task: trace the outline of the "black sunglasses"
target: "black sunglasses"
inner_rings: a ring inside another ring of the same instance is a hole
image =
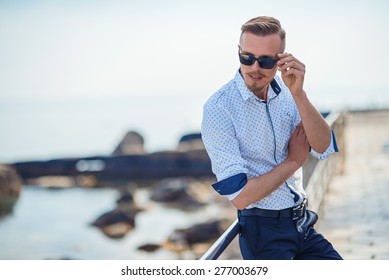
[[[264,69],[272,69],[275,65],[277,61],[277,59],[272,59],[274,58],[263,56],[265,57],[255,57],[254,55],[250,54],[242,54],[240,51],[239,54],[239,58],[241,63],[249,66],[254,64],[256,60],[257,61],[258,61],[260,67]]]

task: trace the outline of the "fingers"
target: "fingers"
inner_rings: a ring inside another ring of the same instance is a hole
[[[291,54],[289,53],[281,53],[277,55],[279,59],[278,61],[278,65],[281,65],[287,63],[295,62],[305,68],[305,65]]]
[[[304,128],[302,122],[299,122],[295,129],[295,132],[298,133],[301,131],[304,131],[305,133]]]
[[[297,72],[301,72],[305,73],[305,65],[291,54],[285,53],[281,53],[283,54],[278,54],[279,59],[277,63],[278,69],[280,71],[289,74],[296,74]]]
[[[281,53],[283,54],[278,54],[278,58],[277,65],[279,71],[281,71],[281,76],[285,84],[289,89],[294,97],[300,96],[303,92],[303,87],[305,75],[305,65],[291,54],[285,53]]]
[[[307,138],[305,132],[304,128],[301,123],[296,126],[296,127],[290,138],[288,146],[288,159],[292,160],[296,162],[301,166],[303,165],[306,159],[309,152],[309,146]]]
[[[305,130],[301,122],[296,126],[294,133],[293,131],[292,138],[293,136],[299,139],[307,141],[307,137],[305,131]]]

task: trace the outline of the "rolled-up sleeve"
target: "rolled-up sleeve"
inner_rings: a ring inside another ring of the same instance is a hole
[[[320,160],[322,160],[326,159],[332,154],[338,152],[338,148],[335,135],[333,131],[331,129],[331,141],[327,149],[327,150],[322,153],[319,153],[312,149],[311,149],[310,153],[314,156]]]
[[[220,184],[214,184],[214,189],[224,196],[225,196],[231,200],[238,195],[246,183],[244,177],[247,182],[247,170],[245,166],[245,162],[241,157],[238,140],[235,135],[235,130],[232,119],[228,111],[217,103],[208,102],[204,105],[203,112],[203,116],[201,128],[202,139],[208,154],[211,160],[212,170]]]
[[[211,184],[215,191],[216,191],[220,194],[227,197],[230,200],[234,199],[241,191],[247,183],[247,175],[243,173],[239,173],[228,178],[217,182],[218,183]]]

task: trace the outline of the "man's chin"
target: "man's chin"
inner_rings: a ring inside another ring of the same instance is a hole
[[[268,86],[261,86],[257,84],[253,84],[253,85],[247,87],[256,95],[259,96],[266,91],[267,87]]]

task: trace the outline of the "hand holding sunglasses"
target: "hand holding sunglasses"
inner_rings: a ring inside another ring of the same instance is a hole
[[[281,77],[286,85],[290,90],[293,95],[297,95],[303,92],[303,87],[305,72],[305,65],[291,54],[287,53],[278,54],[279,59],[277,63],[278,69],[281,73]]]

